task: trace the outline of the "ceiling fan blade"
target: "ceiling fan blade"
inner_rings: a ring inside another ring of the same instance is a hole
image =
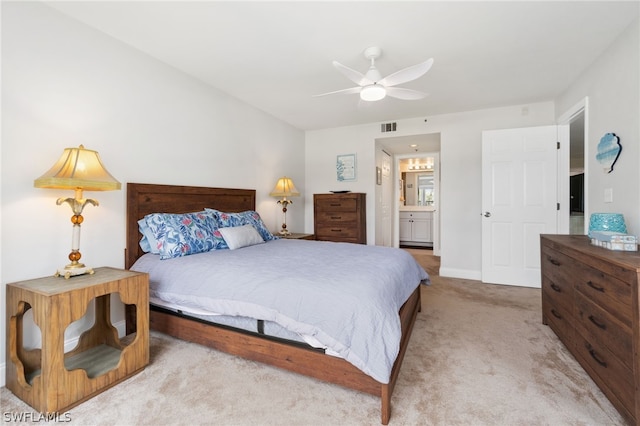
[[[364,86],[369,84],[373,84],[374,82],[369,80],[366,76],[359,72],[343,65],[336,61],[333,61],[332,63],[334,67],[349,79],[360,86]]]
[[[429,95],[428,94],[414,90],[410,89],[393,87],[387,87],[386,92],[387,96],[403,100],[416,100],[421,99]]]
[[[405,83],[416,79],[420,77],[426,73],[432,66],[434,61],[432,57],[426,61],[409,67],[396,72],[384,78],[377,83],[384,85],[386,87],[394,86],[396,85]]]
[[[313,97],[318,97],[335,94],[352,94],[359,93],[362,89],[362,87],[351,87],[353,88],[344,89],[330,92],[316,95],[313,95]]]

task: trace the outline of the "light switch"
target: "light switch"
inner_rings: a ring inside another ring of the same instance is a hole
[[[606,188],[604,191],[604,202],[607,203],[612,203],[613,201],[613,192],[612,188]]]

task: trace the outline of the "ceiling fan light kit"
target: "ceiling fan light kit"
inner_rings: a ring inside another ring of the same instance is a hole
[[[401,70],[383,78],[375,66],[375,60],[379,58],[382,53],[382,49],[378,47],[370,47],[364,50],[364,57],[372,62],[368,71],[364,74],[343,65],[336,61],[333,61],[333,66],[350,80],[357,84],[358,86],[326,93],[314,96],[323,96],[333,94],[352,94],[359,93],[362,101],[376,101],[381,100],[388,96],[403,100],[415,100],[424,98],[428,94],[411,89],[395,87],[394,86],[414,80],[425,74],[433,65],[433,57],[423,62]]]
[[[376,84],[372,84],[364,87],[360,92],[360,98],[364,101],[377,101],[382,99],[386,97],[386,89],[382,86]]]

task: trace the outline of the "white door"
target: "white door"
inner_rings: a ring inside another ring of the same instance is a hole
[[[382,211],[382,232],[383,238],[382,245],[389,247],[393,246],[392,235],[392,209],[394,204],[393,201],[393,186],[391,172],[391,156],[385,152],[383,152],[382,165],[381,169],[382,195],[381,209]]]
[[[482,281],[488,283],[535,287],[540,287],[540,256],[539,235],[543,233],[557,233],[557,126],[540,127],[489,131],[483,132],[482,153]]]

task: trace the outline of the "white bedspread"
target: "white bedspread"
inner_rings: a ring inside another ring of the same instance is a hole
[[[150,295],[169,302],[227,315],[245,316],[275,322],[293,332],[311,336],[381,383],[388,383],[393,365],[399,351],[401,328],[398,311],[419,284],[428,281],[428,275],[409,253],[401,249],[353,244],[286,239],[279,240],[235,250],[219,250],[172,259],[160,260],[158,255],[148,254],[140,258],[131,269],[150,273]]]

